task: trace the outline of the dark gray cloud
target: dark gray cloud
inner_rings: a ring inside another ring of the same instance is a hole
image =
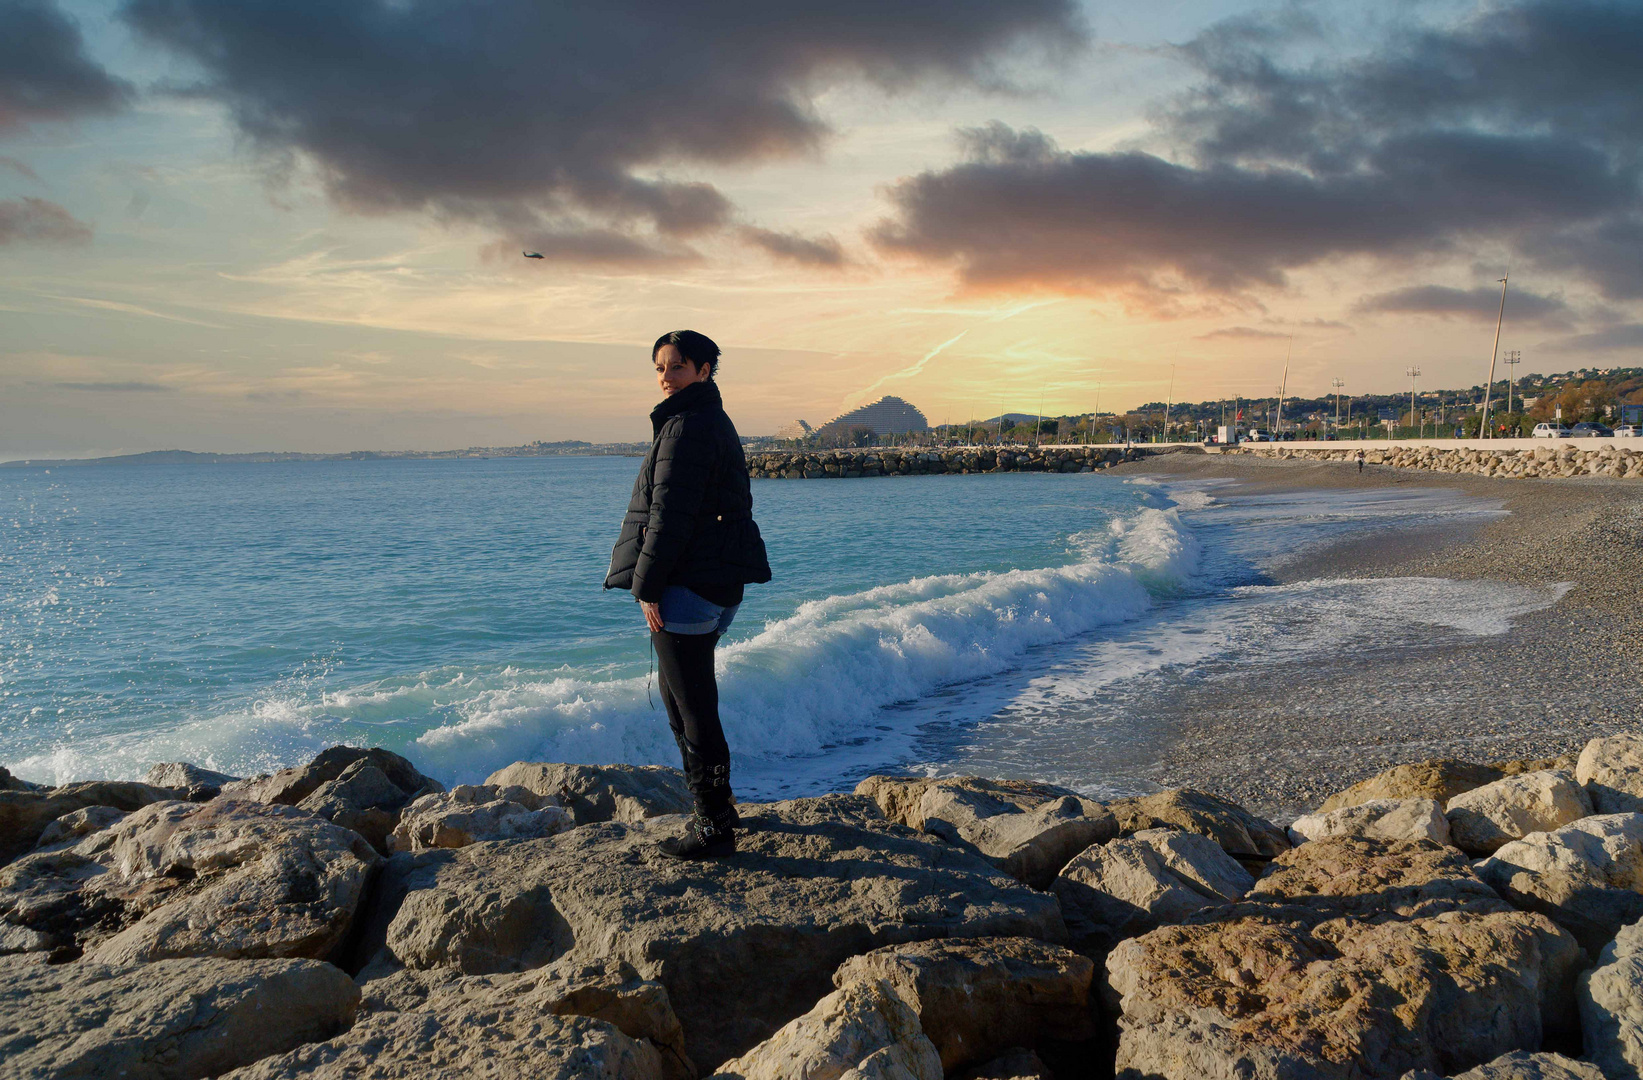
[[[1459,317],[1492,322],[1500,315],[1501,291],[1499,287],[1482,286],[1466,289],[1432,285],[1423,285],[1385,292],[1366,297],[1355,305],[1355,310],[1366,313],[1421,314],[1445,317]],[[1567,325],[1573,312],[1562,298],[1509,289],[1505,309],[1515,323],[1526,320],[1555,325]]]
[[[174,392],[174,388],[160,384],[145,382],[129,381],[127,382],[59,382],[50,384],[56,388],[78,391],[136,393],[167,393]]]
[[[1219,329],[1197,336],[1197,340],[1213,341],[1218,340],[1255,340],[1286,339],[1293,336],[1287,333],[1272,331],[1246,326],[1234,326]]]
[[[73,244],[87,242],[92,236],[91,228],[76,219],[59,204],[38,198],[25,196],[17,199],[0,200],[0,246],[18,243],[53,244]]]
[[[35,122],[68,120],[83,115],[114,111],[124,105],[130,94],[129,85],[111,76],[85,54],[78,25],[49,0],[0,0],[0,134]]]
[[[743,239],[779,259],[820,268],[843,268],[848,261],[839,242],[830,235],[812,238],[793,233],[748,226],[739,230]]]
[[[711,186],[672,179],[667,171],[693,165],[739,163],[813,152],[830,132],[814,105],[818,92],[844,81],[872,83],[891,91],[934,80],[983,84],[999,81],[998,64],[1024,46],[1059,51],[1082,39],[1074,0],[877,0],[822,0],[804,5],[628,0],[578,5],[522,0],[244,0],[127,0],[123,14],[139,31],[191,58],[204,73],[197,92],[226,103],[239,129],[272,156],[301,155],[317,165],[334,199],[365,211],[427,211],[484,224],[522,245],[533,235],[546,256],[554,238],[602,238],[601,250],[615,256],[625,233],[637,262],[654,258],[656,237],[680,240],[729,225],[734,208]]]
[[[1172,158],[1144,152],[1084,153],[1063,151],[1042,134],[996,126],[962,133],[965,155],[958,164],[903,180],[889,192],[894,212],[873,234],[886,251],[952,264],[968,285],[1130,292],[1166,301],[1187,291],[1236,295],[1284,286],[1293,271],[1341,257],[1408,259],[1504,246],[1526,264],[1575,275],[1614,298],[1643,295],[1643,197],[1643,110],[1637,107],[1636,57],[1643,54],[1643,5],[1579,0],[1531,0],[1492,6],[1449,28],[1398,31],[1355,59],[1284,66],[1285,46],[1325,30],[1303,14],[1225,23],[1178,50],[1203,76],[1198,87],[1153,112],[1158,138],[1176,148]]]
[[[1584,352],[1588,351],[1629,350],[1633,351],[1643,349],[1643,323],[1632,322],[1612,326],[1596,332],[1574,335],[1551,343],[1552,348],[1562,351]]]

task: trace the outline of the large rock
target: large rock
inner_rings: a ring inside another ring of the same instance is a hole
[[[1396,766],[1329,797],[1318,810],[1321,814],[1372,800],[1417,798],[1434,800],[1444,805],[1456,795],[1502,778],[1505,772],[1493,766],[1448,759],[1433,759]]]
[[[810,1010],[740,1057],[722,1063],[713,1080],[832,1080],[846,1076],[854,1080],[941,1080],[943,1074],[939,1053],[921,1029],[917,1014],[882,982],[852,983],[824,997]]]
[[[1580,977],[1580,1011],[1586,1056],[1602,1069],[1602,1075],[1613,1080],[1638,1080],[1643,1077],[1643,923],[1633,923],[1621,929],[1613,941],[1603,948],[1595,968]]]
[[[389,836],[397,826],[402,808],[427,793],[441,790],[434,781],[412,791],[396,784],[389,774],[367,759],[362,758],[351,763],[335,778],[322,783],[297,804],[300,808],[358,833],[369,841],[379,851],[387,853]]]
[[[1257,870],[1292,846],[1284,830],[1237,805],[1214,795],[1189,789],[1178,789],[1146,796],[1126,799],[1109,804],[1109,809],[1116,816],[1122,835],[1130,835],[1147,829],[1170,828],[1206,836],[1216,842],[1229,854]]]
[[[189,801],[205,801],[218,795],[224,785],[238,782],[241,778],[210,770],[186,762],[159,763],[151,767],[145,779],[148,784],[181,792],[183,797]]]
[[[82,837],[109,827],[126,817],[126,812],[109,806],[91,806],[69,813],[50,822],[41,834],[37,846],[39,850],[70,845],[79,841]]]
[[[1025,1048],[1015,1048],[990,1061],[960,1074],[959,1080],[1054,1080],[1051,1072],[1035,1052]]]
[[[1535,833],[1503,846],[1479,866],[1480,875],[1513,905],[1545,914],[1575,935],[1593,956],[1625,925],[1643,918],[1643,814],[1627,813],[1586,817],[1549,833]]]
[[[1087,848],[1062,871],[1053,884],[1073,947],[1092,956],[1103,956],[1118,940],[1142,934],[1161,925],[1180,922],[1196,911],[1241,898],[1255,883],[1248,871],[1213,841],[1202,835],[1155,828]]]
[[[88,807],[105,806],[128,812],[156,802],[174,799],[176,792],[140,783],[119,781],[89,781],[46,790],[0,790],[0,863],[9,861],[33,849],[47,826],[57,818]]]
[[[88,962],[52,965],[16,957],[0,959],[0,1072],[9,1077],[50,1077],[56,1080],[187,1080],[214,1076],[311,1041],[328,1038],[352,1022],[361,991],[345,973],[329,964],[302,960],[227,961],[219,959],[164,960],[135,967],[114,967]]]
[[[450,791],[422,796],[403,810],[388,843],[390,851],[401,852],[462,847],[473,843],[497,840],[536,839],[554,835],[574,825],[574,818],[552,796],[540,795],[519,786],[508,787],[460,785]]]
[[[404,896],[382,933],[387,959],[415,968],[452,967],[472,974],[527,969],[558,960],[620,959],[666,987],[688,1035],[690,1056],[701,1063],[721,1061],[743,1052],[810,1008],[829,988],[831,974],[845,958],[887,945],[933,938],[1018,935],[1058,941],[1066,935],[1055,899],[1027,889],[978,858],[884,821],[869,799],[834,796],[742,808],[745,830],[734,858],[686,864],[659,857],[654,845],[684,826],[680,818],[583,826],[548,839],[473,846],[393,858],[383,889],[385,915],[396,896]]]
[[[27,781],[17,777],[10,773],[8,769],[0,766],[0,791],[45,791],[47,786]]]
[[[1013,1047],[1032,1047],[1044,1039],[1084,1041],[1097,1034],[1091,986],[1095,968],[1090,958],[1044,942],[1018,937],[938,940],[888,947],[846,960],[832,978],[840,989],[884,983],[915,1011],[923,1031],[938,1051],[942,1069],[949,1071],[988,1060]]]
[[[1597,813],[1606,814],[1643,811],[1643,734],[1622,734],[1591,740],[1581,751],[1575,769],[1575,776],[1588,790]]]
[[[1606,1080],[1614,1075],[1605,1073],[1589,1062],[1571,1059],[1563,1055],[1551,1052],[1533,1053],[1516,1051],[1453,1076],[1450,1080]],[[1444,1080],[1428,1070],[1417,1070],[1407,1074],[1401,1080]]]
[[[1441,805],[1434,800],[1421,798],[1404,799],[1375,799],[1330,811],[1304,815],[1292,823],[1288,831],[1291,841],[1296,844],[1338,836],[1358,836],[1387,840],[1428,840],[1441,845],[1450,843],[1450,827]]]
[[[607,765],[603,766],[520,762],[501,769],[486,779],[486,785],[502,788],[518,786],[542,796],[550,796],[571,812],[577,825],[609,821],[629,823],[659,816],[692,812],[693,802],[681,771],[663,766]]]
[[[1118,1075],[1129,1080],[1274,1080],[1305,1077],[1321,1080],[1391,1080],[1414,1068],[1453,1073],[1518,1049],[1537,1049],[1547,1024],[1562,1028],[1580,950],[1571,937],[1542,916],[1511,910],[1478,880],[1461,853],[1426,842],[1394,842],[1338,837],[1306,843],[1280,858],[1247,899],[1182,926],[1167,926],[1119,944],[1107,959],[1107,988],[1121,1009]]]
[[[84,954],[101,963],[125,963],[191,956],[332,958],[350,929],[369,878],[381,859],[357,834],[290,807],[220,800],[204,804],[173,801],[151,804],[66,849],[32,854],[0,870],[0,925],[12,951],[49,951],[59,960]]]
[[[1570,772],[1547,770],[1514,775],[1456,795],[1448,802],[1447,815],[1453,844],[1472,855],[1486,855],[1533,832],[1549,832],[1593,813],[1593,805],[1585,790]]]
[[[1106,841],[1117,834],[1117,820],[1101,803],[1083,798],[1067,789],[1027,781],[991,780],[978,777],[926,778],[871,776],[857,785],[856,794],[872,797],[887,818],[976,852],[1019,880],[1040,889],[1047,888],[1064,865],[1089,845]]]
[[[667,1080],[658,1050],[649,1043],[629,1037],[612,1023],[579,1015],[558,1015],[541,1011],[528,1001],[486,999],[449,1001],[436,1010],[377,1013],[363,1019],[345,1034],[330,1041],[310,1044],[228,1074],[223,1080],[472,1080],[483,1077],[540,1080]]]
[[[292,806],[300,804],[324,785],[342,777],[343,773],[358,762],[364,762],[383,774],[390,783],[400,791],[407,802],[426,793],[443,790],[443,786],[422,774],[404,757],[382,748],[361,748],[337,745],[322,752],[306,765],[282,770],[273,774],[222,784],[220,797]]]

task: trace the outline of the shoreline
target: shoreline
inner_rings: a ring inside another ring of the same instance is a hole
[[[1500,501],[1508,514],[1492,520],[1377,532],[1307,550],[1269,570],[1273,585],[1323,578],[1429,577],[1571,587],[1549,608],[1517,618],[1509,632],[1456,644],[1342,657],[1338,663],[1302,665],[1204,680],[1174,693],[1170,708],[1182,721],[1158,754],[1151,779],[1163,787],[1190,786],[1212,791],[1280,820],[1306,813],[1326,795],[1398,763],[1430,757],[1482,761],[1551,758],[1577,750],[1592,737],[1619,732],[1643,718],[1643,613],[1636,590],[1643,579],[1643,491],[1626,481],[1601,479],[1513,480],[1368,466],[1360,476],[1353,465],[1303,460],[1175,455],[1121,465],[1114,472],[1164,480],[1227,478],[1240,483],[1216,497],[1321,488],[1435,488]]]

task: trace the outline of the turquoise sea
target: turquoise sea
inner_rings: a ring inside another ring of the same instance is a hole
[[[473,782],[513,760],[670,762],[675,752],[649,679],[647,639],[633,598],[601,590],[602,575],[638,461],[615,457],[219,465],[0,469],[0,764],[36,781],[141,776],[155,761],[186,760],[240,775],[291,765],[336,742],[390,746],[446,782]],[[1240,495],[1234,486],[1125,480],[1097,473],[754,482],[755,514],[768,541],[775,581],[752,589],[719,653],[723,711],[742,791],[755,795],[845,789],[870,770],[971,768],[982,746],[989,772],[1046,777],[1100,793],[1135,789],[1102,748],[1127,737],[1122,700],[1205,662],[1248,663],[1342,647],[1358,635],[1501,634],[1518,614],[1551,604],[1553,591],[1419,579],[1271,584],[1266,569],[1300,547],[1363,530],[1500,510],[1436,491]]]

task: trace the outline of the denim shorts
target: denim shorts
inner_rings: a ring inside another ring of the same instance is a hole
[[[669,586],[665,590],[659,604],[665,630],[674,633],[692,635],[727,632],[740,605],[726,607],[712,603],[685,586]]]

